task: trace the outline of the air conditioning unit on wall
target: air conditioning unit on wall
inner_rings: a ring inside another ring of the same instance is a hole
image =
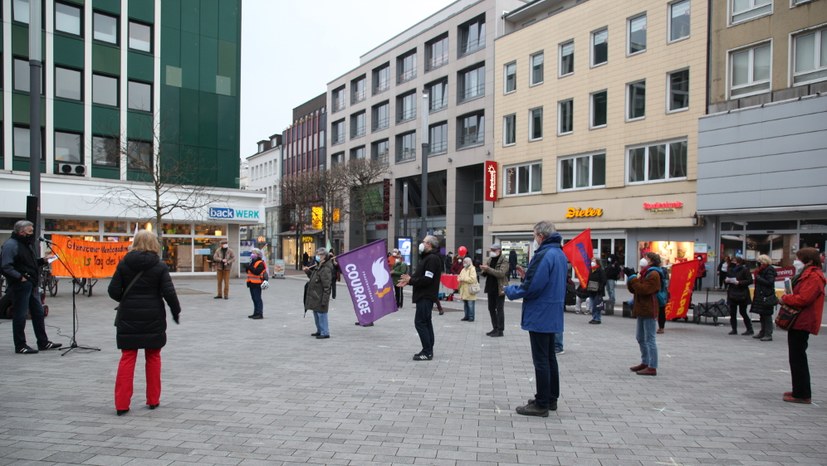
[[[68,163],[60,162],[58,165],[58,174],[80,176],[85,176],[86,168],[83,164]]]

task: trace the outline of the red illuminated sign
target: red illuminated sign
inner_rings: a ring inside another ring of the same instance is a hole
[[[648,211],[659,212],[665,212],[674,211],[678,209],[683,208],[683,202],[679,201],[672,202],[656,202],[652,203],[644,202],[643,204],[643,208]]]
[[[496,162],[492,161],[485,161],[484,165],[485,175],[485,190],[484,199],[487,201],[496,201],[498,197],[497,183],[498,173],[498,166]]]

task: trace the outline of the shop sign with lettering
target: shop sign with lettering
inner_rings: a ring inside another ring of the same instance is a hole
[[[219,219],[224,220],[235,219],[256,220],[260,220],[260,211],[257,209],[238,209],[227,207],[209,207],[208,214],[208,218],[213,219]]]
[[[485,181],[485,189],[484,200],[489,201],[496,201],[498,196],[497,187],[498,167],[497,162],[491,161],[485,161],[484,165],[485,175],[484,179]]]
[[[569,207],[565,216],[567,219],[580,218],[602,217],[603,213],[603,208],[594,208],[590,207],[584,208],[573,207]]]
[[[671,202],[656,202],[652,203],[644,202],[643,205],[644,210],[655,212],[672,212],[678,209],[683,208],[683,202],[679,201],[675,201]]]

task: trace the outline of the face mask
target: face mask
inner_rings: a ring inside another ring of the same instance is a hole
[[[592,263],[591,261],[591,267],[594,269],[598,268],[597,267],[597,263],[593,261]]]
[[[471,265],[472,264],[464,264],[464,268],[469,268]]]
[[[797,272],[800,272],[805,266],[805,264],[799,260],[797,258],[795,261],[794,259],[793,265]]]
[[[250,255],[251,260],[253,260],[253,261],[258,259],[258,255],[254,253]]]
[[[537,241],[535,239],[532,243],[532,250],[536,250],[535,251],[539,248],[539,245]]]
[[[420,243],[418,247],[420,254],[424,252],[425,251],[425,247],[424,243]]]
[[[649,265],[648,261],[645,258],[640,260],[639,265],[640,268],[645,268],[649,266]]]
[[[322,260],[321,256],[316,254],[315,259],[317,262],[321,262]]]
[[[229,245],[225,244],[221,246],[223,248],[221,249],[226,249],[229,247],[227,246]]]
[[[500,255],[496,252],[490,252],[489,255],[490,258],[496,258]]]

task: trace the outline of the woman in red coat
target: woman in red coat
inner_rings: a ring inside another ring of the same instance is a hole
[[[827,281],[821,269],[822,263],[820,253],[816,248],[802,248],[797,252],[796,269],[801,271],[792,279],[793,293],[782,296],[782,302],[787,305],[802,310],[788,332],[789,361],[792,381],[792,392],[785,392],[782,399],[787,402],[811,404],[811,394],[810,375],[806,351],[808,344],[809,334],[818,335],[821,324],[825,295],[825,285]]]

